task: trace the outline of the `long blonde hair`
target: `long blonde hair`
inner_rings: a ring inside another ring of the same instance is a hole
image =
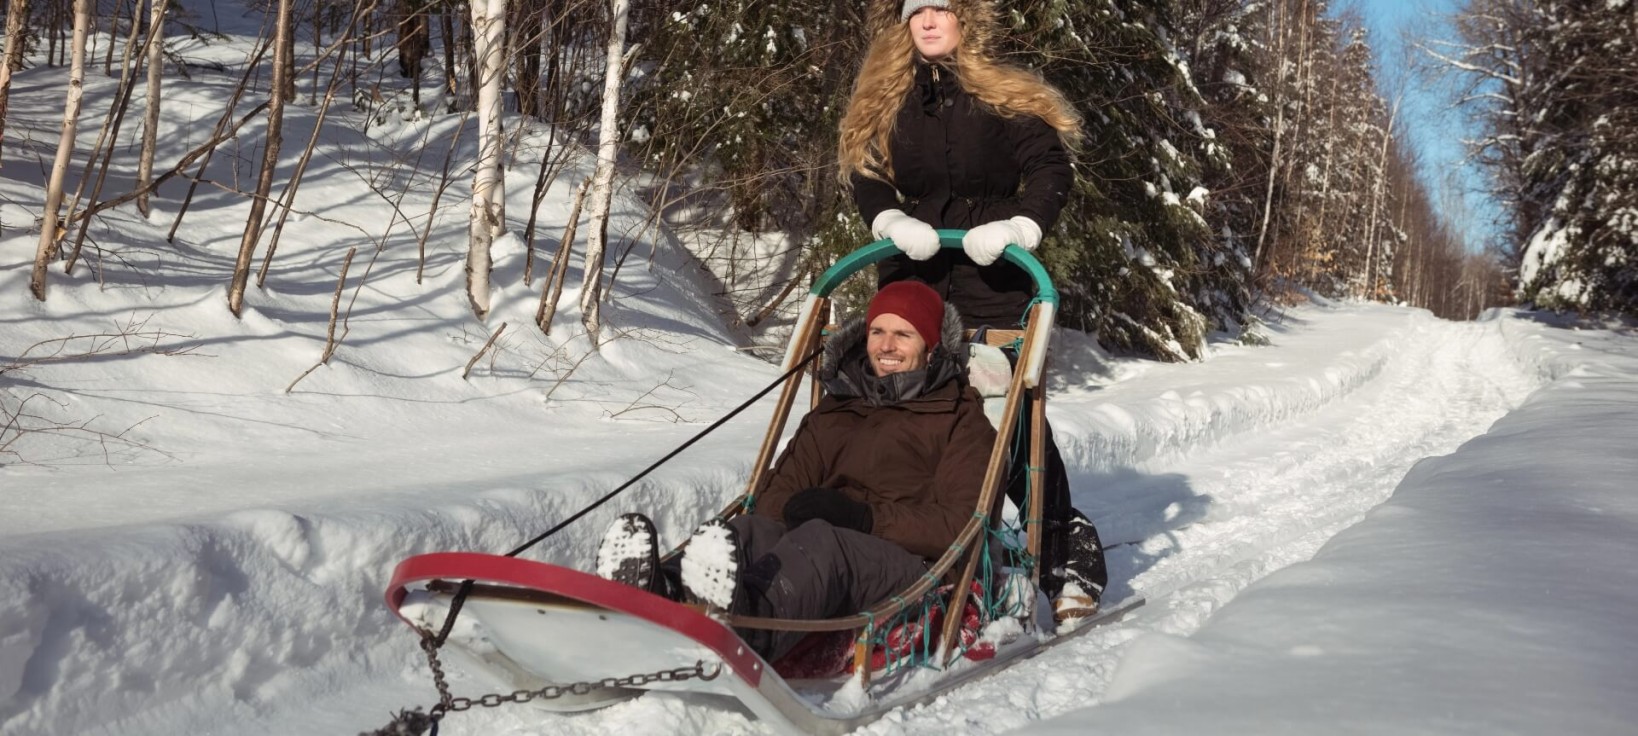
[[[855,173],[889,182],[893,176],[890,143],[898,114],[914,78],[916,51],[906,24],[897,20],[896,6],[883,15],[882,8],[898,4],[878,2],[871,25],[875,30],[841,124],[838,150],[839,176],[845,188]],[[1081,140],[1081,117],[1062,93],[1033,71],[996,61],[989,52],[989,42],[998,25],[993,7],[987,2],[958,2],[953,3],[962,34],[961,42],[944,65],[952,69],[962,89],[1002,117],[1036,116],[1056,130],[1065,147],[1074,150]]]

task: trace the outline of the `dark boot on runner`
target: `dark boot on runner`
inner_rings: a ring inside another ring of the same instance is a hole
[[[1097,613],[1104,588],[1107,583],[1107,571],[1100,541],[1094,526],[1084,515],[1074,511],[1067,525],[1067,547],[1061,572],[1062,586],[1053,599],[1054,618],[1060,627],[1072,627]]]
[[[734,528],[721,519],[715,519],[702,525],[691,537],[683,553],[681,563],[681,579],[683,588],[688,599],[721,611],[734,612],[739,587],[740,551],[738,535]]]
[[[653,521],[640,513],[628,513],[618,518],[605,533],[598,550],[596,572],[601,577],[663,596],[665,587],[661,581],[657,534]]]

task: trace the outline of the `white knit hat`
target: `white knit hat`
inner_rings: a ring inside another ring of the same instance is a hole
[[[904,0],[901,10],[901,22],[905,22],[918,10],[925,7],[933,7],[947,9],[951,6],[949,0]]]

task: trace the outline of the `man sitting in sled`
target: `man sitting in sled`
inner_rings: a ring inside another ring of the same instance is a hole
[[[660,568],[654,524],[640,513],[623,515],[608,531],[598,552],[598,575],[675,599],[690,598],[734,614],[791,619],[822,619],[861,612],[914,584],[953,542],[975,511],[996,431],[984,416],[981,397],[966,384],[961,321],[933,289],[917,281],[899,281],[884,286],[871,301],[865,319],[846,326],[827,345],[821,370],[826,395],[802,421],[790,443],[757,489],[753,512],[705,524],[693,534],[681,557]],[[737,632],[764,658],[773,662],[797,644],[806,633],[747,629]]]

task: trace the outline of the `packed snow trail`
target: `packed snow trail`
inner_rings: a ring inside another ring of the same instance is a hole
[[[1111,550],[1111,577],[1149,598],[1149,604],[1118,626],[1097,631],[927,707],[890,717],[864,731],[885,734],[939,733],[958,727],[965,733],[998,733],[1099,701],[1126,643],[1148,631],[1187,636],[1240,590],[1277,569],[1312,556],[1325,541],[1386,499],[1417,460],[1450,452],[1514,407],[1536,384],[1518,366],[1503,339],[1500,322],[1452,323],[1417,320],[1409,330],[1382,338],[1394,342],[1393,357],[1353,392],[1308,414],[1236,436],[1195,453],[1172,453],[1145,463],[1139,471],[1114,480],[1100,492],[1126,499],[1160,495],[1152,504],[1127,503],[1108,510],[1087,509],[1103,522],[1105,538],[1117,541],[1135,528],[1143,530],[1142,542]],[[1162,501],[1165,505],[1157,522],[1143,511]],[[1129,590],[1117,582],[1111,591],[1117,599]]]
[[[1117,363],[1115,376],[1069,385],[1088,355],[1064,344],[1050,413],[1076,485],[1078,505],[1096,519],[1111,551],[1112,598],[1139,592],[1151,601],[1139,614],[910,712],[896,712],[865,730],[870,733],[999,732],[1097,702],[1126,643],[1148,631],[1188,635],[1245,585],[1312,552],[1383,499],[1417,459],[1449,451],[1503,414],[1539,380],[1518,366],[1499,321],[1457,324],[1398,308],[1351,306],[1302,309],[1268,348],[1225,346],[1203,364]],[[297,512],[252,507],[182,525],[164,523],[12,539],[0,567],[0,583],[14,595],[0,613],[9,658],[0,667],[0,731],[18,735],[70,733],[211,733],[230,723],[233,733],[356,733],[381,726],[395,709],[434,702],[430,676],[410,631],[386,612],[380,598],[388,570],[401,557],[434,549],[504,550],[623,480],[558,454],[549,475],[531,482],[517,477],[515,460],[448,490],[438,502],[422,487],[401,503],[377,494]],[[619,510],[650,509],[669,544],[736,492],[757,431],[734,429],[744,454],[688,457],[530,553],[536,558],[588,567],[597,536]],[[452,714],[444,733],[759,733],[760,727],[732,703],[715,698],[653,694],[597,712],[563,717],[514,706]],[[454,691],[470,697],[491,691],[485,683],[455,672]],[[540,440],[512,448],[496,437],[490,454],[512,459]],[[650,441],[625,451],[656,457]]]

